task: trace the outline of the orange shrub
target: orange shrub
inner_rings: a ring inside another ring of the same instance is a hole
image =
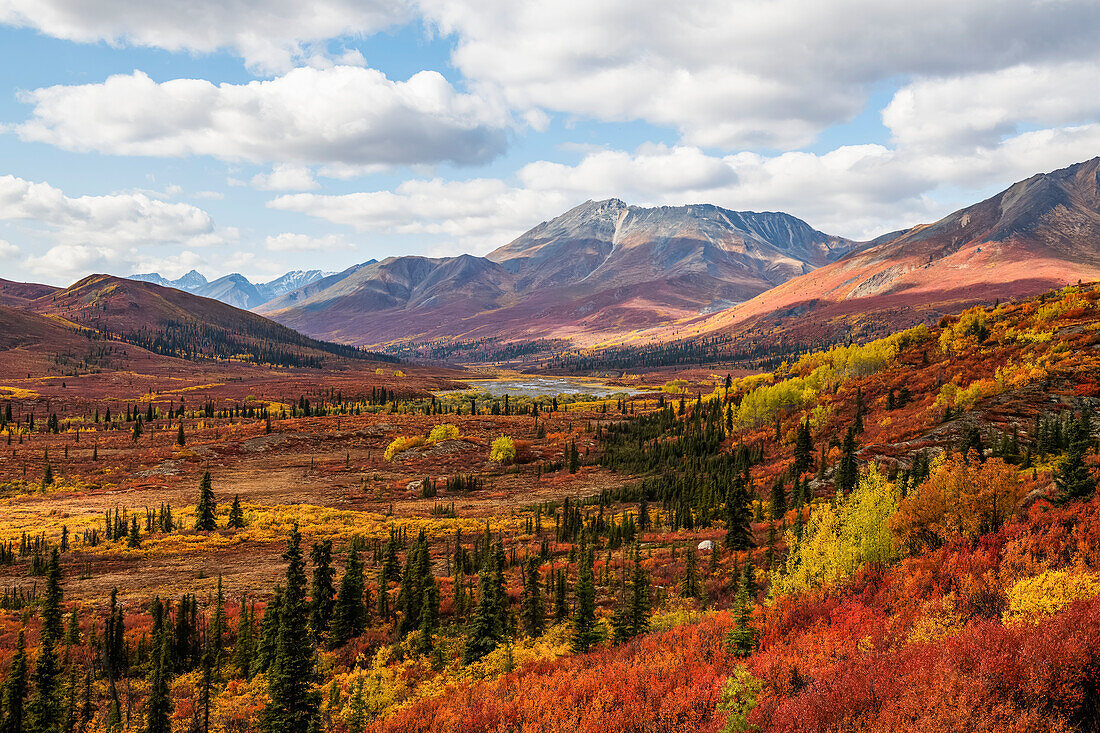
[[[984,534],[997,529],[1013,516],[1023,496],[1023,488],[1016,469],[997,458],[983,463],[975,461],[968,463],[958,456],[953,456],[938,467],[930,478],[918,487],[913,494],[901,501],[897,512],[890,520],[891,529],[902,544],[914,553],[936,548],[957,537],[973,540]]]

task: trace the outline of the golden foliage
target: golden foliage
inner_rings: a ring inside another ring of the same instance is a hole
[[[510,437],[506,435],[502,435],[494,440],[490,452],[490,461],[505,464],[509,464],[515,461],[516,455],[516,448],[514,440]]]
[[[1100,595],[1100,573],[1082,571],[1071,569],[1046,571],[1036,576],[1020,580],[1013,585],[1008,593],[1008,608],[1004,614],[1004,623],[1035,623],[1060,611],[1075,601],[1089,599]]]
[[[955,456],[936,465],[931,476],[908,497],[902,500],[889,526],[901,544],[914,553],[936,548],[957,537],[972,540],[999,527],[1012,516],[1023,497],[1023,487],[1016,469],[996,458],[981,463],[975,460],[968,463],[961,457]]]
[[[384,459],[388,461],[393,460],[394,456],[406,450],[423,445],[427,442],[423,436],[399,436],[390,443],[385,450],[384,455]]]
[[[458,439],[460,435],[459,429],[454,424],[445,423],[433,427],[428,436],[428,441],[433,443],[448,440]]]

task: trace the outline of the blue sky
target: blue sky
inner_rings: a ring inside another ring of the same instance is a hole
[[[919,0],[900,6],[863,0],[669,3],[610,0],[548,4],[514,0],[316,0],[195,0],[186,6],[161,0],[0,0],[0,277],[65,284],[91,272],[161,271],[172,278],[193,267],[212,277],[237,270],[259,281],[292,269],[339,269],[368,259],[403,254],[482,254],[588,198],[616,197],[641,205],[709,202],[736,209],[789,211],[825,232],[860,238],[935,219],[1031,175],[1100,154],[1099,11],[1095,3],[981,0],[965,4]]]

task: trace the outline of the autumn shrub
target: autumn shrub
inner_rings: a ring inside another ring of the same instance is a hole
[[[418,700],[373,723],[367,730],[384,733],[480,733],[484,731],[524,731],[528,733],[626,733],[634,731],[712,731],[723,683],[731,672],[731,661],[721,641],[732,625],[728,612],[720,612],[699,623],[643,636],[615,648],[602,648],[586,654],[530,662],[492,681],[454,685],[443,695]]]
[[[510,436],[502,435],[493,441],[490,452],[490,461],[497,462],[505,465],[514,462],[516,457],[516,446],[514,441]]]
[[[1004,614],[1005,623],[1035,622],[1062,610],[1075,601],[1089,599],[1100,595],[1100,574],[1067,569],[1063,570],[1046,571],[1036,576],[1017,581],[1008,592],[1009,607]]]
[[[860,480],[850,495],[839,499],[835,504],[815,507],[800,539],[791,530],[785,534],[789,550],[784,567],[772,574],[772,594],[777,595],[799,592],[834,583],[852,575],[865,563],[883,564],[893,561],[898,554],[887,522],[897,508],[897,489],[873,466]]]
[[[441,424],[433,427],[428,436],[428,441],[432,443],[448,440],[454,440],[460,437],[459,429],[454,424]]]
[[[392,460],[394,456],[406,450],[423,445],[426,442],[424,436],[399,436],[390,443],[385,450],[384,455],[384,460]]]
[[[935,467],[933,474],[908,497],[901,501],[897,513],[889,523],[900,544],[914,554],[939,547],[956,537],[971,541],[982,535],[997,529],[1013,516],[1023,496],[1023,488],[1016,469],[997,458],[983,463],[975,460],[968,462],[960,456],[953,456]]]

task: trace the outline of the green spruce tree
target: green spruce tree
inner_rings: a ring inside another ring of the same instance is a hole
[[[313,688],[316,679],[314,647],[309,643],[309,610],[306,594],[307,581],[304,561],[300,546],[301,538],[296,524],[291,530],[283,558],[287,563],[286,582],[279,614],[279,626],[274,658],[268,673],[270,700],[263,715],[267,733],[309,733],[316,722],[315,718],[320,704],[320,696]]]
[[[353,547],[348,554],[344,571],[336,598],[332,619],[331,640],[333,646],[341,646],[365,631],[367,611],[364,600],[364,581],[363,566],[357,550]]]
[[[1065,456],[1057,468],[1054,479],[1057,490],[1056,500],[1062,504],[1079,499],[1086,499],[1094,495],[1098,481],[1092,477],[1084,461],[1084,457],[1091,443],[1091,421],[1087,416],[1081,420],[1072,419],[1067,430],[1067,439],[1068,445]]]
[[[531,556],[526,562],[524,576],[524,582],[520,616],[524,632],[529,636],[533,638],[541,635],[545,626],[545,611],[541,591],[541,580],[539,570],[540,563],[537,556]]]
[[[310,557],[313,565],[312,580],[310,592],[310,627],[317,642],[322,641],[328,632],[332,619],[335,602],[334,571],[332,567],[332,541],[328,539],[313,544]]]
[[[212,531],[216,529],[216,502],[212,487],[212,481],[210,471],[205,471],[200,483],[200,497],[196,512],[195,529],[201,531]]]
[[[239,529],[245,526],[243,511],[240,504],[239,494],[235,494],[228,517],[227,527],[233,529]]]
[[[0,733],[23,733],[25,721],[25,700],[27,692],[28,672],[24,630],[20,628],[15,653],[12,659],[4,685],[1,703],[3,716],[0,720]]]
[[[27,707],[27,721],[26,730],[30,733],[54,733],[59,731],[63,714],[60,696],[59,681],[60,666],[56,650],[62,631],[62,614],[61,610],[62,592],[60,587],[61,575],[58,550],[52,551],[47,572],[47,588],[41,612],[42,626],[34,675],[34,692]]]
[[[578,579],[575,590],[576,606],[573,622],[573,631],[571,641],[571,646],[574,653],[584,653],[601,640],[595,616],[595,585],[593,573],[593,555],[590,549],[582,547],[578,561]]]

